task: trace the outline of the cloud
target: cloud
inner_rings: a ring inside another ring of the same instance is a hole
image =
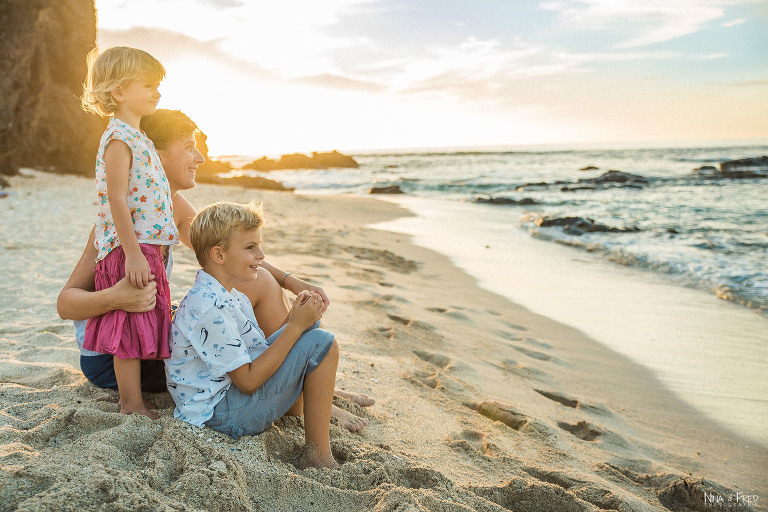
[[[164,29],[145,27],[139,27],[125,30],[119,30],[99,29],[97,38],[99,46],[102,50],[112,46],[122,45],[131,46],[145,50],[162,62],[178,61],[184,59],[201,62],[207,59],[246,73],[255,78],[266,79],[277,79],[275,73],[257,64],[234,57],[221,49],[222,39],[203,41],[182,33]],[[190,74],[205,73],[205,69],[199,67],[190,69]]]
[[[746,22],[746,19],[742,18],[738,18],[729,22],[723,23],[722,26],[725,27],[732,27],[740,25]]]
[[[613,46],[618,49],[625,49],[661,43],[694,33],[706,27],[707,23],[723,17],[724,11],[720,6],[729,3],[725,1],[689,0],[569,0],[554,2],[544,2],[539,5],[542,9],[558,13],[563,26],[584,30],[612,31],[622,39]]]

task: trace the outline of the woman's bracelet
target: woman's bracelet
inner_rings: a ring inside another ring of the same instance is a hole
[[[289,275],[293,275],[289,272],[287,272],[283,275],[282,280],[281,286],[284,290],[285,286],[285,281],[286,279]]]

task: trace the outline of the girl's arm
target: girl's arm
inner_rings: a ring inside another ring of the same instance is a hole
[[[243,365],[228,373],[234,385],[243,393],[252,394],[262,386],[280,367],[303,332],[310,327],[321,318],[324,309],[322,300],[319,295],[309,292],[301,292],[294,303],[288,318],[288,323],[283,331],[268,349],[250,363]]]
[[[181,242],[191,248],[191,242],[189,236],[189,229],[196,212],[194,208],[184,196],[178,191],[173,198],[173,205],[174,221],[177,227],[179,234],[179,238]]]
[[[259,265],[270,272],[270,273],[281,286],[297,295],[302,291],[312,291],[320,295],[326,309],[330,305],[330,301],[323,289],[317,286],[311,285],[300,279],[290,274],[286,276],[286,273],[266,261],[261,261],[263,262]]]
[[[115,286],[99,291],[94,291],[94,272],[96,265],[97,252],[94,245],[94,229],[92,229],[85,250],[64,287],[58,295],[57,304],[57,312],[62,319],[79,320],[85,320],[118,309],[130,312],[144,312],[152,310],[155,305],[156,283],[152,282],[142,290],[132,286],[126,278],[121,279]]]
[[[132,217],[127,202],[127,197],[129,190],[129,177],[132,155],[131,151],[126,143],[113,139],[106,147],[104,156],[105,162],[107,190],[109,204],[116,231],[125,255],[125,275],[133,285],[139,288],[144,288],[150,281],[150,267],[140,248],[134,229]]]

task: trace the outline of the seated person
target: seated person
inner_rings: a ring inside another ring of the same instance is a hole
[[[260,206],[221,202],[208,206],[196,215],[190,227],[190,241],[202,270],[198,271],[194,284],[179,306],[173,322],[171,356],[166,362],[168,387],[176,405],[174,416],[199,427],[206,426],[236,438],[259,433],[269,428],[273,421],[284,415],[305,415],[305,452],[299,465],[330,468],[337,465],[330,450],[329,427],[339,349],[333,334],[318,327],[325,308],[321,295],[311,291],[299,292],[287,318],[287,323],[267,339],[259,326],[248,297],[234,288],[237,284],[258,279],[257,269],[265,257],[261,249],[263,219]]]

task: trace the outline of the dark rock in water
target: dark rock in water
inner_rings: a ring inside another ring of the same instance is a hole
[[[667,231],[667,233],[672,234],[679,234],[679,230],[678,232],[675,228],[668,228]]]
[[[306,155],[297,153],[282,155],[279,160],[268,159],[266,156],[247,164],[242,168],[249,170],[254,170],[265,172],[276,170],[317,169],[324,169],[337,167],[344,168],[356,168],[360,166],[351,156],[345,155],[334,150],[335,151],[324,153],[313,152],[311,157]]]
[[[373,187],[368,190],[368,194],[402,194],[404,193],[401,189],[399,185],[391,185],[393,186],[377,187]]]
[[[601,176],[587,180],[579,180],[579,182],[587,181],[595,183],[642,183],[647,184],[648,180],[642,176],[615,170],[609,170]]]
[[[51,0],[17,1],[1,0],[0,6],[0,61],[2,68],[0,77],[0,174],[15,175],[22,166],[62,172],[93,175],[97,147],[107,120],[83,111],[78,100],[86,74],[86,54],[96,43],[96,20],[93,0]]]
[[[712,166],[703,166],[693,171],[694,176],[701,179],[755,179],[768,178],[768,155],[756,158],[750,158],[734,160],[721,163],[719,169]]]
[[[578,169],[581,171],[585,171],[598,170],[598,167],[594,166],[588,166]]]
[[[590,232],[637,232],[641,230],[637,227],[623,228],[617,228],[598,223],[592,219],[588,218],[572,216],[555,218],[547,217],[541,218],[536,221],[536,225],[540,227],[551,227],[558,226],[563,227],[564,232],[572,235],[579,236],[585,233]]]
[[[565,186],[560,188],[560,190],[564,192],[570,192],[582,190],[597,190],[598,187],[594,186]]]
[[[648,180],[642,176],[615,170],[610,170],[595,178],[583,178],[578,180],[576,186],[570,186],[562,187],[561,191],[569,192],[581,190],[598,190],[617,187],[632,188],[640,189],[648,184]]]
[[[277,181],[261,177],[243,176],[227,177],[223,177],[216,175],[198,175],[195,180],[199,183],[204,183],[222,185],[240,186],[247,188],[262,189],[280,191],[293,191],[293,188],[287,188]]]
[[[471,202],[477,203],[499,205],[512,205],[516,206],[531,205],[537,204],[537,202],[530,198],[525,198],[518,200],[513,199],[505,197],[496,197],[490,196],[487,198],[477,197]]]
[[[548,187],[552,185],[563,185],[560,191],[567,192],[571,192],[583,190],[600,190],[619,187],[640,189],[648,184],[649,180],[642,176],[615,170],[610,170],[599,176],[594,178],[580,178],[576,182],[562,181],[557,181],[553,183],[541,182],[527,183],[517,188],[518,191],[522,191],[529,187]]]
[[[3,177],[1,175],[0,178],[0,188],[8,188],[11,186],[9,181]]]
[[[724,162],[720,164],[720,170],[724,173],[729,173],[737,171],[749,170],[754,171],[760,170],[764,172],[768,172],[768,156],[761,156],[763,157],[740,159]]]

